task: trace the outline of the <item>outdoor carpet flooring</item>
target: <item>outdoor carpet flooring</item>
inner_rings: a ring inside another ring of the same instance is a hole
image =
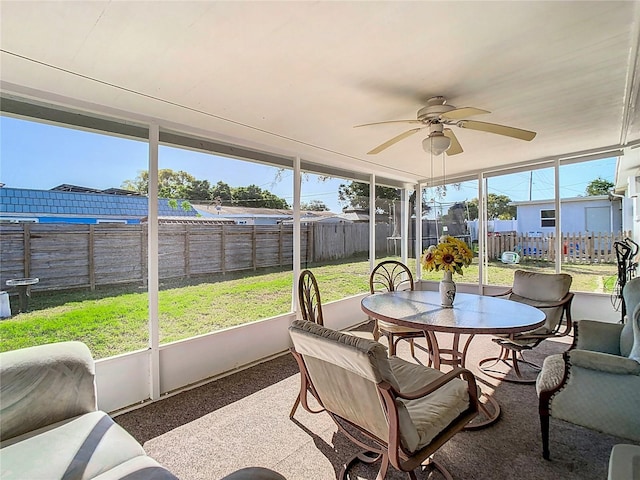
[[[336,478],[344,462],[359,450],[338,429],[326,413],[310,414],[299,407],[293,422],[289,418],[289,412],[299,389],[299,373],[293,357],[289,354],[118,416],[114,419],[142,443],[147,453],[184,480],[218,479],[235,470],[248,466],[261,466],[276,470],[290,480],[328,480]],[[455,479],[539,479],[606,480],[610,451],[615,444],[632,442],[557,420],[551,419],[551,461],[542,460],[536,392],[533,385],[514,384],[491,379],[477,370],[478,360],[498,353],[499,349],[487,336],[477,336],[471,345],[466,366],[475,372],[483,391],[492,392],[503,409],[498,422],[482,430],[460,432],[437,452],[434,457],[447,467]],[[571,339],[563,341],[548,340],[526,357],[539,364],[546,355],[567,350]],[[379,464],[372,466],[359,465],[353,469],[351,479],[375,479]],[[406,475],[390,467],[386,479],[407,479]],[[400,342],[399,355],[410,359],[406,342]],[[438,474],[425,472],[417,478],[443,478]],[[417,350],[417,357],[426,363],[426,354]]]

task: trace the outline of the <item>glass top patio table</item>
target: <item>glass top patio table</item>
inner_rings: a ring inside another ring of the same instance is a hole
[[[398,291],[373,294],[366,297],[361,302],[362,310],[371,317],[396,324],[423,330],[471,334],[508,334],[532,330],[544,324],[546,314],[534,307],[505,299],[471,294],[456,294],[453,309],[440,306],[440,292],[428,291]]]
[[[546,317],[544,313],[535,307],[504,299],[471,294],[456,294],[453,308],[441,307],[439,291],[395,291],[368,295],[361,300],[361,308],[366,314],[375,319],[413,328],[423,330],[427,341],[431,361],[435,369],[440,369],[442,364],[465,368],[466,357],[469,345],[476,334],[510,334],[533,330],[543,325]],[[466,429],[475,429],[484,427],[496,422],[500,414],[500,406],[494,398],[485,394],[487,403],[481,405],[482,418],[469,424]],[[453,333],[452,347],[448,349],[440,347],[436,332]],[[460,348],[460,334],[469,334],[462,350]]]

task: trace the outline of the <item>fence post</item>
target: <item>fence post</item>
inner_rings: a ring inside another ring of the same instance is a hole
[[[30,266],[31,258],[31,226],[27,224],[24,224],[23,245],[23,270],[25,278],[30,277],[31,265]]]
[[[184,252],[185,258],[184,263],[184,267],[186,278],[191,278],[190,265],[190,225],[185,223],[184,228]]]
[[[142,267],[141,272],[142,279],[142,284],[145,288],[148,284],[148,255],[147,251],[148,247],[148,224],[143,224],[145,225],[141,225],[141,261]]]
[[[279,266],[282,267],[283,265],[283,224],[281,223],[279,224],[278,245],[278,256]]]
[[[256,226],[255,223],[252,227],[252,265],[254,272],[257,268],[257,237]]]
[[[96,287],[95,282],[95,225],[89,225],[88,248],[88,261],[90,290],[94,291]]]
[[[225,256],[226,248],[226,230],[225,225],[221,225],[221,240],[220,244],[221,250],[220,254],[221,260],[221,267],[223,275],[226,273],[226,260]]]

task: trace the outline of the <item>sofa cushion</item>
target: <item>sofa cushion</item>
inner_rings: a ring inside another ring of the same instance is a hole
[[[80,342],[61,342],[0,353],[1,372],[0,377],[0,415],[2,422],[0,442],[63,420],[96,410],[96,398],[94,384],[95,372],[93,359],[87,346]]]
[[[158,462],[147,456],[137,456],[97,476],[92,480],[178,480],[176,476],[163,467]]]
[[[104,474],[113,468],[124,464],[134,458],[145,456],[145,452],[138,442],[104,412],[96,411],[34,431],[28,438],[15,438],[16,442],[0,449],[0,476],[3,480],[46,479],[54,478],[80,480],[89,479]]]
[[[629,359],[635,360],[636,362],[640,363],[640,305],[638,305],[634,311],[632,316],[628,322],[632,324],[633,338],[633,342],[632,347],[628,355]]]

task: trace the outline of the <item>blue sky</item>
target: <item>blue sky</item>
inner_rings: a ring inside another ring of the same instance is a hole
[[[48,189],[64,183],[103,189],[121,186],[123,181],[135,178],[140,170],[147,170],[148,152],[146,143],[0,116],[0,182],[10,187]],[[185,171],[199,179],[207,179],[213,184],[222,181],[233,187],[255,184],[292,203],[292,171],[285,171],[277,179],[277,168],[174,148],[160,147],[159,167]],[[536,171],[520,173],[489,180],[489,192],[507,195],[513,200],[522,200],[535,199],[554,198],[553,169],[544,169]],[[598,176],[614,181],[616,159],[606,159],[584,165],[577,164],[561,167],[561,193],[564,198],[584,195],[586,184]],[[333,211],[340,211],[337,194],[338,186],[346,181],[339,179],[320,181],[313,175],[307,175],[302,186],[302,201],[321,200]],[[458,190],[449,187],[446,197],[437,200],[447,205],[457,201],[477,197],[476,182],[467,182]]]

